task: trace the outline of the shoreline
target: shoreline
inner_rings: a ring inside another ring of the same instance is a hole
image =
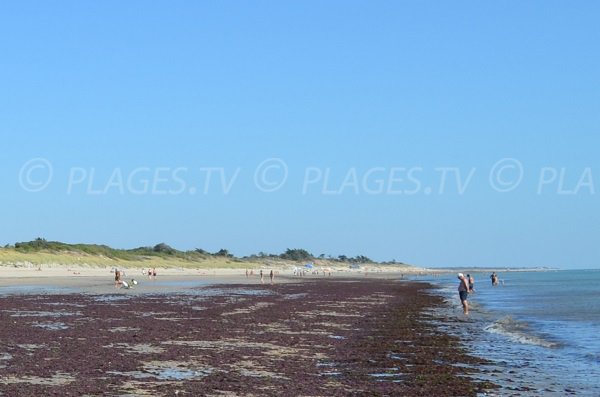
[[[370,274],[402,274],[411,275],[439,273],[435,270],[410,266],[402,267],[375,265],[365,265],[358,269],[351,269],[347,266],[320,264],[315,264],[313,268],[305,268],[302,264],[294,263],[260,263],[250,262],[244,265],[238,265],[234,267],[218,266],[224,264],[218,263],[213,266],[184,267],[175,265],[169,266],[143,266],[139,263],[130,264],[122,263],[99,265],[46,263],[42,264],[24,263],[17,264],[0,262],[0,270],[1,278],[28,277],[49,277],[78,275],[79,276],[100,276],[108,274],[116,268],[128,271],[132,274],[140,275],[143,269],[156,268],[160,275],[226,275],[239,274],[243,275],[246,269],[257,272],[261,269],[277,271],[281,274],[292,275],[295,269],[304,269],[308,275],[314,270],[320,272],[327,271],[333,274],[355,275]]]
[[[120,291],[135,295],[146,293],[158,293],[162,292],[175,293],[182,288],[199,287],[211,284],[237,284],[260,285],[260,270],[263,270],[264,283],[270,283],[269,274],[273,269],[276,283],[289,283],[313,280],[368,279],[399,279],[428,274],[424,269],[411,268],[406,271],[383,269],[373,270],[369,268],[356,270],[339,267],[335,268],[316,268],[316,274],[310,269],[305,269],[304,276],[294,275],[294,266],[277,266],[257,265],[244,268],[180,268],[172,267],[156,268],[157,277],[150,279],[144,271],[150,268],[132,267],[120,267],[125,273],[121,280],[129,281],[136,280],[139,284],[128,290],[114,289],[114,275],[115,267],[108,266],[56,265],[26,266],[19,267],[0,265],[0,295],[2,287],[34,292],[36,288],[43,287],[49,289],[66,289],[72,292],[86,292],[104,294]],[[252,275],[246,276],[246,271],[252,271]],[[295,269],[302,269],[299,265]]]
[[[379,278],[306,278],[299,282],[296,278],[275,284],[208,284],[204,287],[179,288],[179,292],[131,295],[117,289],[98,297],[84,293],[0,295],[0,319],[6,326],[1,329],[0,364],[0,391],[15,396],[58,392],[62,395],[176,395],[227,395],[231,396],[274,395],[402,395],[421,396],[438,395],[475,396],[493,385],[463,375],[473,375],[482,360],[467,355],[457,339],[426,323],[429,309],[442,304],[442,300],[428,292],[432,286],[425,283],[392,281]]]
[[[588,354],[593,354],[594,348],[586,349],[590,344],[581,343],[579,332],[589,332],[584,325],[579,325],[577,320],[566,320],[550,311],[548,315],[552,317],[552,322],[544,322],[528,302],[519,292],[525,284],[539,303],[561,291],[538,289],[553,280],[562,285],[561,277],[548,272],[544,275],[531,273],[514,273],[507,284],[493,287],[488,280],[479,284],[470,299],[470,313],[468,321],[461,317],[462,310],[456,291],[456,279],[452,276],[440,279],[428,278],[420,280],[434,285],[434,293],[446,300],[446,306],[435,311],[435,324],[450,334],[460,338],[464,345],[469,347],[473,355],[487,359],[491,362],[480,367],[478,378],[494,383],[500,387],[491,395],[554,396],[576,395],[598,396],[598,384],[588,379],[586,370],[593,371],[597,363],[592,360],[588,361]],[[525,306],[518,306],[525,301]]]

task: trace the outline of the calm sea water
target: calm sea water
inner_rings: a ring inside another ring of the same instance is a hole
[[[579,270],[575,271],[531,272],[513,272],[499,273],[501,282],[499,286],[493,287],[489,278],[490,273],[474,273],[476,293],[470,296],[471,312],[468,318],[463,315],[457,291],[458,281],[455,274],[425,279],[441,287],[436,291],[445,297],[449,306],[438,315],[445,319],[441,325],[449,332],[456,333],[473,354],[493,360],[494,365],[486,367],[483,377],[501,385],[502,389],[489,395],[508,396],[563,396],[567,395],[590,396],[600,396],[600,270]]]

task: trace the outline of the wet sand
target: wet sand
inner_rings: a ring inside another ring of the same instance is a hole
[[[135,290],[111,290],[103,285],[96,290],[84,285],[71,285],[69,293],[54,290],[40,295],[34,289],[0,297],[0,395],[13,396],[53,395],[62,396],[108,395],[113,396],[385,396],[474,396],[492,386],[463,375],[475,375],[481,359],[467,355],[456,339],[441,332],[429,321],[427,311],[443,303],[441,298],[429,294],[427,284],[376,279],[331,279],[286,280],[290,283],[262,284],[251,278],[251,284],[183,285],[174,280],[172,286],[146,283]],[[5,288],[0,288],[0,294],[6,294]],[[87,280],[93,284],[100,280]]]

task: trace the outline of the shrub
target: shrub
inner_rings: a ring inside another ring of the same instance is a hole
[[[283,259],[297,261],[303,261],[310,260],[314,258],[312,254],[307,251],[303,249],[290,249],[288,248],[285,253],[284,253],[279,256]]]

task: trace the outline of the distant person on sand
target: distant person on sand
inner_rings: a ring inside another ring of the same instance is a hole
[[[115,288],[119,288],[121,285],[121,272],[117,269],[115,269]]]
[[[261,268],[260,273],[260,277],[261,283],[265,283],[264,282],[263,270]]]
[[[272,269],[270,272],[270,281],[272,285],[274,281],[274,273]]]
[[[460,281],[460,283],[458,287],[459,295],[463,309],[464,314],[467,315],[469,314],[468,298],[469,290],[469,286],[467,278],[462,274],[464,273],[458,273],[458,278]]]
[[[467,274],[467,278],[469,287],[469,292],[471,293],[475,292],[474,287],[474,281],[475,283],[474,277],[469,274]]]

